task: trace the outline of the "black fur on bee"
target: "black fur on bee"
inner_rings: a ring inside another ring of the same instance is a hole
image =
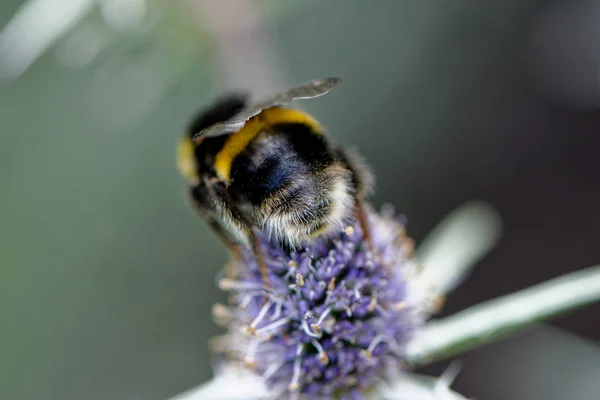
[[[277,105],[259,108],[241,123],[235,122],[240,128],[231,132],[226,129],[215,134],[198,134],[221,124],[225,124],[246,108],[246,96],[235,94],[222,99],[198,115],[190,125],[179,149],[179,167],[189,183],[189,196],[194,207],[210,224],[224,241],[233,248],[237,242],[254,247],[257,242],[254,233],[257,229],[265,232],[282,245],[291,248],[299,247],[316,237],[342,230],[360,211],[360,202],[370,190],[372,182],[371,174],[359,157],[345,151],[328,137],[319,123],[305,112]]]

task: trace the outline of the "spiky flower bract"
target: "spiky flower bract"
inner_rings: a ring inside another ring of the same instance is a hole
[[[265,290],[256,258],[252,252],[242,249],[240,258],[232,261],[220,283],[221,288],[231,293],[229,306],[215,305],[215,317],[227,326],[228,332],[217,344],[232,359],[244,364],[262,378],[270,389],[273,398],[322,398],[363,399],[376,383],[401,365],[404,346],[422,322],[420,315],[412,306],[406,279],[415,273],[416,264],[412,261],[412,240],[406,236],[403,222],[388,212],[378,214],[368,208],[366,212],[371,239],[367,241],[358,223],[351,223],[342,231],[328,238],[318,239],[302,250],[289,251],[264,236],[261,241],[269,276],[269,287]]]

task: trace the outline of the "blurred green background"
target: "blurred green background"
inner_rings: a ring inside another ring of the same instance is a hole
[[[337,141],[358,147],[377,173],[376,206],[389,201],[409,217],[409,231],[418,241],[445,214],[462,202],[478,196],[496,206],[505,219],[506,235],[499,247],[448,304],[448,312],[599,261],[600,129],[598,77],[600,8],[590,1],[451,2],[427,1],[184,1],[3,0],[0,6],[0,185],[0,399],[164,399],[210,378],[212,367],[206,341],[218,331],[209,316],[212,303],[225,299],[213,283],[227,253],[184,202],[184,183],[175,169],[175,143],[190,116],[228,88],[246,88],[263,95],[297,83],[324,76],[341,76],[345,82],[324,98],[302,104],[327,126]],[[558,326],[581,335],[543,333],[540,340],[515,339],[510,359],[501,344],[467,355],[456,389],[483,399],[587,399],[599,377],[600,310],[596,307],[558,321]],[[542,365],[548,367],[548,380],[563,388],[580,387],[582,392],[541,389],[543,377],[503,391],[509,371],[539,373]],[[564,365],[564,354],[545,349],[570,349],[569,372],[551,365]]]

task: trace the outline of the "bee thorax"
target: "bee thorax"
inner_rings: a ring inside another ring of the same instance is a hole
[[[349,172],[338,165],[331,165],[322,173],[314,175],[299,176],[288,185],[274,193],[263,201],[258,210],[259,224],[273,239],[296,248],[316,237],[324,235],[341,229],[352,215],[354,196],[354,189],[351,184]]]

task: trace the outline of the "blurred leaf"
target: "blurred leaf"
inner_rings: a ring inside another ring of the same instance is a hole
[[[409,345],[406,357],[415,364],[423,364],[436,360],[450,357],[475,347],[485,344],[530,325],[536,322],[600,300],[600,266],[595,266],[550,280],[527,289],[477,305],[443,319],[431,321],[420,331]]]

